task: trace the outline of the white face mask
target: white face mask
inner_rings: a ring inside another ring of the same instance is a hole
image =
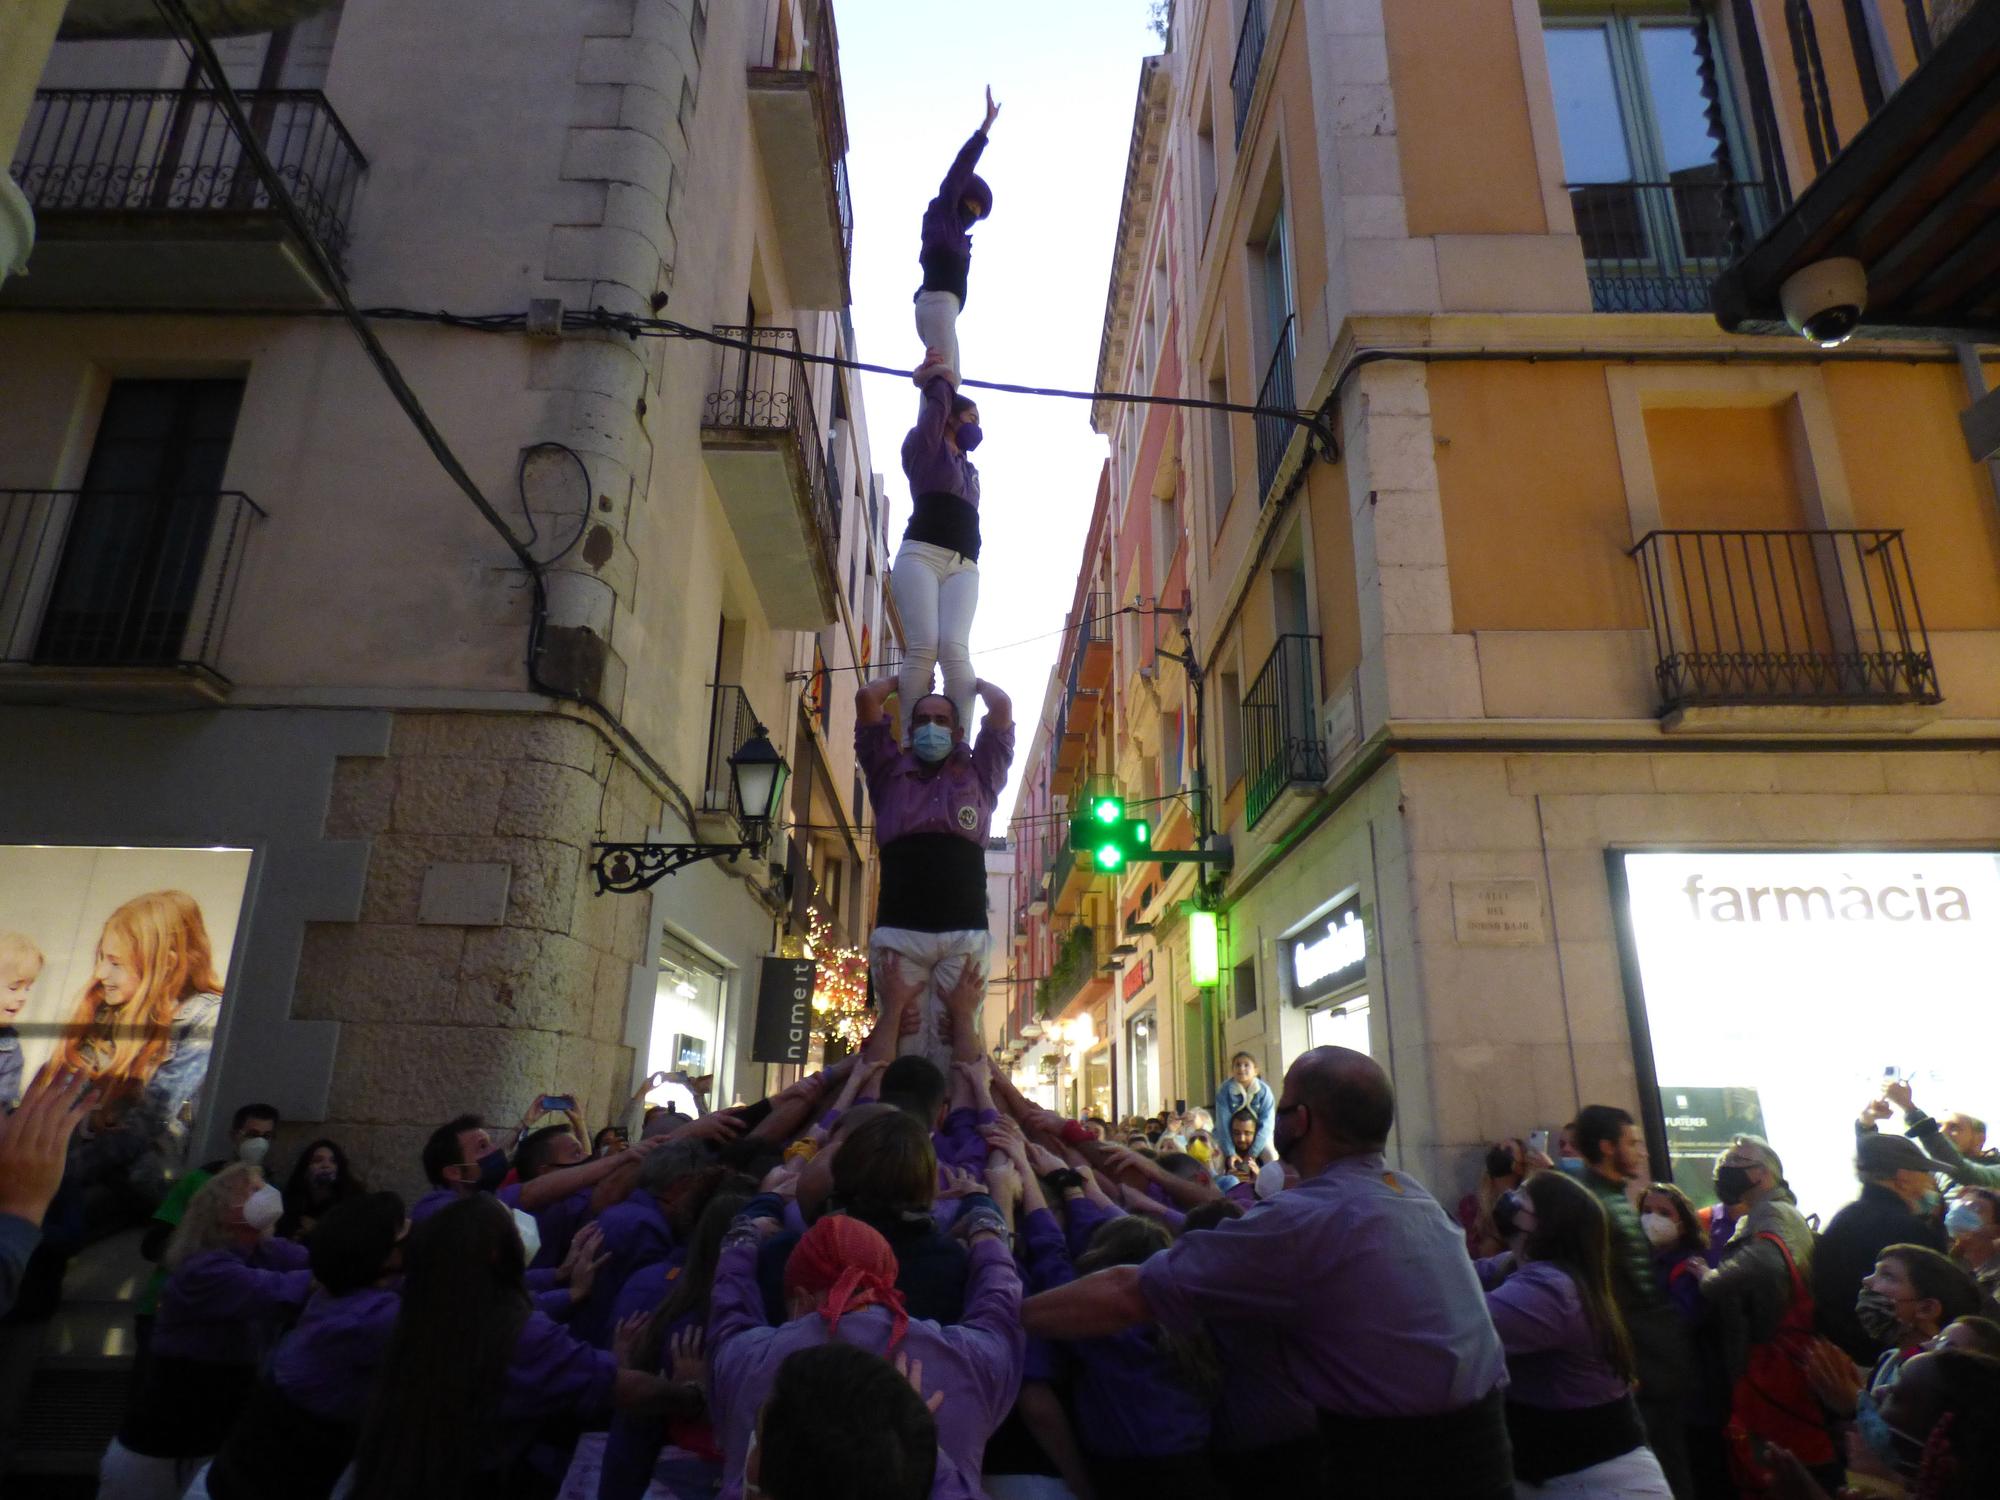
[[[1254,1191],[1258,1200],[1264,1201],[1274,1197],[1286,1187],[1285,1169],[1282,1162],[1265,1163],[1258,1171]]]
[[[237,1143],[236,1152],[237,1159],[241,1162],[252,1165],[261,1165],[268,1154],[270,1146],[270,1138],[259,1136],[250,1136],[242,1139]]]
[[[247,1226],[260,1232],[276,1224],[284,1212],[283,1195],[278,1189],[267,1184],[260,1187],[245,1200],[242,1211],[243,1220]]]
[[[539,1252],[541,1239],[538,1223],[534,1217],[518,1209],[511,1209],[511,1213],[522,1244],[525,1262],[532,1264]]]
[[[1671,1216],[1654,1213],[1646,1213],[1641,1216],[1641,1225],[1650,1243],[1661,1250],[1674,1246],[1680,1240],[1680,1226]]]

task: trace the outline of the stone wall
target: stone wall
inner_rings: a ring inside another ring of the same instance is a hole
[[[561,714],[400,713],[395,717],[387,755],[338,760],[327,813],[325,837],[368,841],[367,877],[359,922],[307,925],[292,1015],[341,1022],[327,1120],[299,1128],[300,1140],[325,1133],[341,1141],[371,1185],[420,1191],[419,1152],[429,1130],[459,1111],[481,1111],[492,1125],[511,1127],[540,1092],[575,1093],[588,1123],[602,1123],[624,1101],[632,1057],[623,1035],[633,967],[650,962],[646,900],[594,895],[586,858],[600,828],[658,827],[662,804],[594,728]],[[440,863],[502,864],[511,872],[502,926],[440,925],[422,920],[419,902],[427,868]]]

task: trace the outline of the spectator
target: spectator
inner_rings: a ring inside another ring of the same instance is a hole
[[[1842,1348],[1856,1364],[1869,1365],[1880,1346],[1861,1324],[1855,1309],[1862,1283],[1890,1244],[1913,1243],[1942,1252],[1949,1246],[1937,1214],[1940,1199],[1932,1175],[1932,1163],[1911,1139],[1868,1133],[1857,1138],[1856,1172],[1862,1188],[1859,1197],[1836,1213],[1823,1232],[1814,1262],[1813,1289],[1820,1332]]]
[[[1692,1328],[1702,1321],[1703,1302],[1700,1288],[1708,1267],[1706,1235],[1692,1202],[1677,1186],[1656,1182],[1646,1189],[1639,1203],[1641,1228],[1652,1248],[1656,1279],[1683,1322]]]
[[[1739,1135],[1719,1160],[1713,1183],[1719,1203],[1728,1207],[1736,1228],[1723,1251],[1720,1268],[1701,1283],[1712,1321],[1721,1367],[1717,1382],[1728,1403],[1732,1443],[1724,1464],[1751,1494],[1768,1487],[1772,1475],[1761,1449],[1777,1444],[1822,1480],[1840,1483],[1836,1451],[1813,1396],[1808,1371],[1814,1327],[1814,1236],[1786,1184],[1779,1155],[1762,1139]],[[1716,1476],[1704,1465],[1705,1481]]]
[[[1102,1338],[1151,1321],[1176,1330],[1254,1326],[1253,1339],[1219,1343],[1225,1398],[1275,1391],[1273,1410],[1319,1412],[1317,1438],[1309,1427],[1224,1461],[1233,1484],[1291,1495],[1326,1493],[1332,1483],[1375,1500],[1427,1500],[1446,1493],[1468,1500],[1500,1500],[1514,1494],[1503,1406],[1504,1357],[1457,1229],[1416,1180],[1388,1168],[1381,1155],[1394,1118],[1393,1092],[1380,1066],[1347,1048],[1323,1047],[1302,1054],[1287,1073],[1276,1148],[1301,1172],[1302,1182],[1242,1218],[1182,1240],[1141,1267],[1110,1268],[1029,1300],[1023,1315],[1029,1333],[1063,1339]]]
[[[264,1181],[261,1169],[241,1162],[227,1165],[190,1198],[162,1258],[167,1275],[149,1355],[141,1362],[124,1422],[100,1461],[100,1500],[149,1500],[156,1496],[177,1496],[232,1428],[284,1319],[305,1303],[313,1281],[304,1247],[271,1236],[283,1208],[282,1194]]]
[[[1481,1177],[1474,1190],[1464,1195],[1457,1206],[1457,1219],[1464,1231],[1468,1252],[1475,1260],[1497,1255],[1505,1248],[1492,1217],[1493,1206],[1501,1196],[1519,1187],[1526,1174],[1526,1147],[1519,1139],[1510,1138],[1489,1147],[1483,1159]]]
[[[285,1209],[275,1233],[281,1238],[302,1239],[334,1206],[367,1192],[365,1185],[353,1172],[344,1150],[332,1139],[319,1139],[307,1146],[294,1164],[283,1189]]]
[[[1986,1188],[1965,1188],[1957,1193],[1945,1216],[1944,1227],[1950,1239],[1950,1253],[1956,1261],[1973,1275],[1984,1299],[1991,1305],[2000,1297],[2000,1191]]]
[[[1509,1375],[1506,1408],[1518,1497],[1601,1494],[1667,1500],[1672,1491],[1651,1449],[1632,1391],[1636,1370],[1634,1353],[1612,1291],[1607,1215],[1594,1194],[1565,1174],[1545,1172],[1531,1178],[1505,1201],[1511,1229],[1508,1252],[1478,1262],[1489,1310],[1507,1356]]]
[[[1613,1106],[1593,1105],[1580,1110],[1575,1122],[1575,1144],[1587,1167],[1580,1179],[1603,1207],[1610,1232],[1612,1290],[1631,1340],[1638,1374],[1639,1406],[1651,1447],[1676,1497],[1685,1500],[1694,1492],[1686,1448],[1686,1403],[1695,1392],[1697,1377],[1692,1340],[1684,1320],[1670,1306],[1655,1269],[1653,1246],[1639,1223],[1629,1193],[1631,1186],[1651,1179],[1644,1139],[1630,1113]]]
[[[281,1121],[278,1111],[269,1104],[247,1103],[234,1110],[229,1134],[230,1156],[207,1162],[181,1176],[153,1212],[140,1241],[140,1254],[158,1266],[167,1244],[194,1194],[233,1160],[262,1167]],[[135,1348],[142,1361],[149,1346],[157,1305],[168,1276],[164,1268],[156,1269],[135,1301],[134,1322]]]
[[[1871,1494],[1910,1496],[1914,1500],[1982,1500],[2000,1492],[2000,1425],[1993,1416],[2000,1408],[2000,1361],[1951,1349],[1912,1358],[1880,1404],[1858,1423],[1850,1448],[1853,1472],[1871,1481]],[[1786,1453],[1773,1455],[1785,1487],[1778,1491],[1787,1500],[1827,1500],[1832,1491]]]
[[[438,1127],[428,1138],[422,1152],[423,1171],[432,1188],[409,1207],[412,1223],[421,1223],[433,1213],[475,1192],[496,1193],[508,1175],[509,1163],[505,1153],[494,1141],[477,1114],[463,1114]]]
[[[1961,1113],[1952,1113],[1942,1123],[1926,1115],[1915,1103],[1909,1083],[1893,1079],[1883,1085],[1882,1096],[1863,1110],[1857,1128],[1864,1136],[1874,1131],[1879,1121],[1888,1118],[1893,1108],[1902,1110],[1907,1134],[1934,1160],[1931,1170],[1946,1174],[1962,1185],[2000,1188],[2000,1163],[1985,1151],[1985,1122]],[[1960,1141],[1970,1143],[1972,1150],[1961,1149]]]
[[[554,1415],[607,1416],[612,1408],[688,1401],[658,1376],[623,1367],[613,1354],[584,1345],[530,1306],[522,1242],[510,1212],[481,1192],[440,1208],[411,1234],[402,1306],[357,1444],[353,1494],[366,1500],[471,1500],[475,1496],[508,1493],[539,1420]],[[623,1330],[627,1348],[640,1330]]]
[[[1955,1318],[1935,1342],[1939,1349],[1950,1348],[2000,1359],[2000,1323],[1984,1316],[1969,1315]]]
[[[31,1256],[40,1242],[42,1221],[61,1184],[69,1140],[95,1104],[87,1092],[87,1077],[80,1072],[60,1073],[45,1063],[12,1113],[0,1114],[0,1317],[11,1310]]]
[[[289,1500],[325,1500],[351,1460],[368,1393],[384,1358],[401,1303],[393,1286],[402,1271],[402,1249],[409,1227],[401,1199],[393,1193],[359,1193],[330,1208],[316,1225],[307,1251],[316,1288],[296,1327],[281,1341],[271,1364],[207,1470],[190,1489],[185,1500],[258,1500],[282,1494]]]
[[[592,1148],[593,1157],[601,1158],[629,1148],[629,1135],[624,1126],[610,1125],[600,1130],[593,1139]]]
[[[1269,1085],[1260,1078],[1257,1060],[1249,1052],[1237,1052],[1231,1060],[1231,1076],[1218,1087],[1215,1104],[1215,1118],[1231,1122],[1232,1146],[1234,1142],[1234,1119],[1239,1112],[1247,1109],[1257,1123],[1249,1157],[1261,1163],[1274,1159],[1273,1136],[1275,1117],[1275,1098]]]

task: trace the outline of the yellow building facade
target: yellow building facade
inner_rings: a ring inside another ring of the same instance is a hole
[[[1183,907],[1195,894],[1192,868],[1148,866],[1083,883],[1125,962],[1048,1019],[1100,1005],[1118,1113],[1209,1100],[1230,1054],[1248,1050],[1271,1077],[1311,1044],[1362,1045],[1390,1068],[1401,1100],[1398,1151],[1442,1191],[1469,1185],[1486,1142],[1566,1122],[1583,1102],[1623,1103],[1646,1121],[1657,1165],[1705,1163],[1731,1130],[1769,1133],[1809,1187],[1844,1200],[1843,1123],[1886,1067],[1926,1077],[1925,1095],[1981,1107],[1951,1064],[1953,1028],[1979,1012],[1970,978],[2000,950],[2000,512],[1957,422],[1974,394],[1950,344],[1861,338],[1829,351],[1792,336],[1724,334],[1709,309],[1709,286],[1939,45],[1948,19],[1916,7],[1787,1],[1181,0],[1165,52],[1145,65],[1100,377],[1121,390],[1172,372],[1172,394],[1319,414],[1321,431],[1265,414],[1100,408],[1112,445],[1106,527],[1086,565],[1122,605],[1152,596],[1167,657],[1137,682],[1113,673],[1089,767],[1123,784],[1179,719],[1179,753],[1154,756],[1142,794],[1185,798],[1184,848],[1210,830],[1230,861],[1203,899],[1221,913],[1220,983],[1191,983]],[[1023,858],[1016,967],[1040,974],[1074,921]],[[1180,529],[1174,585],[1131,589],[1119,534],[1167,511]],[[1125,984],[1134,963],[1154,974],[1129,999],[1163,1013],[1164,1053],[1135,1057]],[[1075,776],[1022,813],[1061,819]],[[1894,996],[1894,1035],[1867,1023]]]

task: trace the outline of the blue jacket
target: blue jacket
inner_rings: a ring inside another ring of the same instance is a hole
[[[1229,1143],[1229,1124],[1235,1113],[1247,1107],[1257,1116],[1258,1131],[1252,1151],[1253,1158],[1271,1148],[1275,1114],[1275,1097],[1269,1085],[1260,1077],[1248,1095],[1233,1078],[1224,1081],[1218,1088],[1214,1106],[1215,1128],[1219,1143]]]

